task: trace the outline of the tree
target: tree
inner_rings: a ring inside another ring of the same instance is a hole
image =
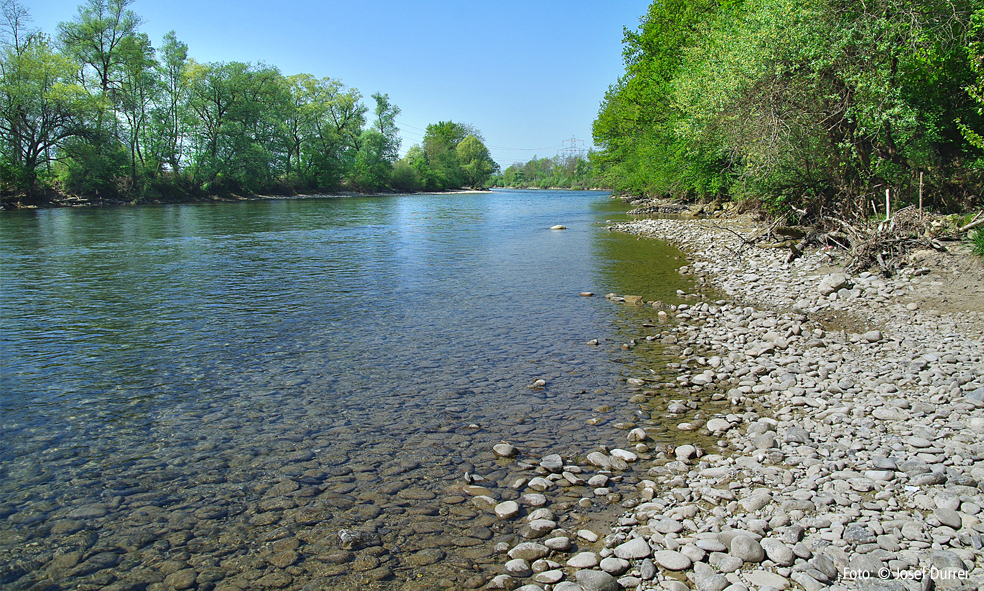
[[[343,179],[351,175],[359,149],[367,108],[362,104],[360,93],[354,89],[346,89],[339,81],[328,78],[317,79],[310,75],[303,74],[287,78],[293,110],[285,122],[287,133],[288,154],[294,154],[293,158],[288,158],[288,173],[293,172],[302,186],[333,189],[340,187]]]
[[[372,96],[376,103],[375,111],[376,119],[373,126],[386,140],[382,156],[389,162],[397,161],[401,140],[395,119],[401,111],[397,106],[390,103],[388,95],[376,92]]]
[[[277,68],[239,62],[204,64],[192,62],[188,68],[189,90],[189,105],[195,115],[192,134],[195,180],[207,189],[222,191],[258,191],[270,186],[278,176],[278,160],[286,160],[281,124],[290,99]]]
[[[975,114],[979,117],[984,116],[984,7],[975,11],[971,20],[971,31],[966,48],[967,57],[970,69],[976,74],[976,80],[966,88],[966,92],[977,105]],[[957,118],[957,124],[966,141],[978,150],[984,150],[984,132],[974,128],[966,123],[963,118]]]
[[[0,21],[0,30],[3,34],[0,38],[0,42],[5,46],[11,46],[19,54],[26,44],[40,32],[27,26],[34,21],[27,8],[15,0],[1,0],[0,5],[0,13],[3,17]]]
[[[38,192],[38,167],[50,161],[51,152],[61,146],[65,140],[82,133],[81,118],[92,106],[83,89],[74,82],[77,66],[72,60],[53,51],[49,39],[41,34],[24,35],[24,13],[16,13],[18,20],[12,22],[8,20],[15,32],[0,45],[0,137],[3,143],[3,184],[10,188],[22,190],[33,196]],[[5,16],[12,3],[4,4]]]
[[[388,139],[374,127],[364,131],[360,139],[360,147],[356,156],[352,180],[353,186],[362,191],[376,191],[385,186],[389,181],[392,164],[387,158],[387,152],[389,145]]]
[[[184,152],[184,144],[189,120],[187,103],[189,92],[186,74],[188,63],[188,46],[177,39],[174,31],[170,31],[166,36],[158,52],[159,60],[156,65],[156,73],[159,85],[159,95],[152,112],[153,124],[153,132],[149,138],[149,150],[151,155],[153,174],[162,174],[167,168],[176,178],[181,171]]]
[[[592,131],[603,151],[592,158],[614,188],[625,192],[667,194],[691,198],[754,197],[781,209],[792,203],[815,213],[825,208],[861,215],[875,189],[888,186],[900,200],[911,199],[922,171],[937,203],[979,194],[982,176],[967,157],[970,134],[961,134],[961,123],[971,129],[982,121],[973,101],[974,74],[967,53],[976,0],[805,0],[744,0],[735,2],[666,0],[652,4],[638,32],[625,32],[625,73],[608,92]]]
[[[91,70],[95,78],[95,85],[107,96],[118,83],[117,75],[126,59],[121,46],[127,38],[135,35],[142,21],[133,11],[126,9],[134,0],[89,0],[86,4],[79,6],[78,13],[74,21],[58,23],[58,38],[68,53],[74,56],[78,61]],[[84,84],[87,70],[82,70]]]
[[[459,143],[456,147],[457,156],[462,168],[467,185],[473,188],[483,188],[493,174],[499,170],[499,165],[493,160],[487,147],[475,136],[470,134]]]
[[[65,144],[66,174],[63,179],[70,190],[97,193],[101,195],[120,194],[133,190],[132,183],[120,183],[121,177],[133,180],[136,160],[136,138],[131,137],[131,130],[123,128],[125,117],[120,111],[129,107],[131,117],[139,99],[124,106],[124,101],[134,97],[125,97],[124,80],[128,69],[127,64],[146,63],[139,57],[142,43],[134,39],[142,20],[128,7],[132,0],[89,0],[78,8],[78,13],[73,21],[58,23],[58,39],[64,52],[81,66],[77,71],[78,81],[90,94],[96,107],[89,113],[84,140],[79,136]]]
[[[126,37],[120,45],[121,62],[118,95],[119,111],[126,121],[126,143],[130,155],[131,185],[136,186],[138,182],[138,163],[142,171],[145,164],[144,146],[151,141],[149,131],[151,127],[150,119],[152,106],[159,98],[160,84],[155,71],[157,64],[154,50],[147,36],[141,33]]]
[[[466,181],[462,168],[462,164],[456,151],[457,146],[468,136],[472,135],[481,140],[481,135],[473,126],[449,121],[443,121],[427,125],[423,141],[423,149],[426,155],[427,162],[432,172],[431,177],[437,190],[443,190],[462,186]]]

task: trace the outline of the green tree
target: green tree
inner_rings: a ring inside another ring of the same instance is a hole
[[[239,62],[204,64],[193,62],[188,66],[189,105],[195,115],[192,136],[195,180],[206,190],[255,192],[269,188],[279,176],[279,164],[286,162],[287,155],[283,140],[282,120],[290,99],[277,68]]]
[[[364,131],[360,139],[360,146],[355,159],[352,181],[352,185],[360,191],[376,191],[386,186],[389,182],[392,163],[388,160],[387,153],[389,142],[387,138],[375,128],[371,128]]]
[[[383,158],[392,163],[398,159],[401,140],[395,119],[401,111],[397,106],[390,103],[388,94],[383,94],[376,92],[372,96],[376,103],[374,110],[376,117],[372,127],[385,138],[386,142],[383,152]]]
[[[64,145],[66,189],[78,192],[98,194],[102,196],[119,195],[132,189],[131,182],[121,183],[121,179],[132,178],[134,160],[129,153],[129,130],[124,128],[124,118],[121,114],[125,92],[123,88],[127,61],[136,59],[140,42],[133,39],[141,22],[140,18],[128,7],[133,0],[89,0],[78,8],[78,13],[73,21],[58,23],[58,39],[65,53],[80,64],[77,74],[80,83],[90,93],[97,108],[90,112],[84,139],[81,135]]]
[[[303,74],[288,78],[293,109],[286,121],[288,133],[288,155],[294,154],[293,159],[288,159],[288,169],[295,172],[301,184],[309,188],[332,189],[340,187],[344,179],[351,176],[359,149],[360,139],[367,109],[362,103],[360,93],[354,89],[346,89],[339,81],[328,78],[318,79],[310,75]]]
[[[467,186],[478,189],[483,188],[493,174],[499,170],[499,165],[493,160],[487,147],[475,136],[470,134],[457,144],[455,150],[463,172]]]
[[[3,10],[8,32],[0,42],[0,139],[3,149],[0,172],[5,189],[25,192],[35,198],[41,189],[38,183],[38,168],[49,164],[52,155],[67,139],[82,133],[82,118],[93,107],[84,90],[74,81],[78,67],[72,60],[54,51],[47,36],[25,29],[30,17],[17,2],[4,2]]]
[[[915,194],[914,184],[923,170],[938,204],[980,193],[981,176],[967,158],[968,138],[959,125],[974,128],[982,120],[968,91],[975,79],[966,50],[976,0],[876,0],[865,2],[834,0],[744,0],[733,2],[669,0],[652,4],[638,32],[625,32],[625,74],[609,90],[593,128],[596,143],[604,149],[591,160],[614,188],[628,192],[666,194],[690,197],[752,197],[766,200],[781,208],[790,202],[815,212],[828,208],[859,215],[877,187],[890,187],[903,202]]]
[[[144,147],[151,142],[152,132],[151,114],[154,105],[159,99],[161,86],[155,70],[157,63],[154,50],[147,36],[141,33],[126,37],[120,45],[122,60],[118,95],[119,111],[125,121],[125,139],[130,156],[131,186],[137,187],[140,174],[147,164]]]
[[[456,150],[458,144],[470,135],[474,136],[479,140],[483,139],[479,131],[471,125],[446,121],[442,121],[435,124],[429,124],[426,128],[422,146],[431,172],[431,179],[436,190],[444,190],[463,186],[466,182],[466,178]]]
[[[978,118],[984,115],[984,8],[979,8],[972,14],[970,33],[966,47],[967,60],[970,68],[976,76],[976,80],[966,88],[967,93],[976,104],[976,114]],[[975,128],[965,122],[962,116],[957,121],[958,126],[965,139],[978,150],[984,150],[984,131]],[[974,113],[970,113],[971,119]]]
[[[142,20],[132,10],[126,9],[134,0],[90,0],[79,7],[75,21],[58,23],[58,38],[67,51],[86,67],[82,72],[84,84],[88,81],[86,71],[91,71],[95,78],[95,86],[106,96],[118,83],[117,75],[122,68],[126,58],[122,46],[127,38],[135,35]]]
[[[172,178],[178,178],[183,167],[184,143],[188,131],[189,109],[187,103],[189,91],[185,73],[188,65],[188,46],[177,39],[173,30],[165,36],[158,53],[159,59],[156,72],[159,86],[159,93],[152,112],[153,131],[149,138],[149,148],[154,175],[165,173],[165,168],[172,174]]]

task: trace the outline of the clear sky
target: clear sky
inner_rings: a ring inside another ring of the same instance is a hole
[[[200,62],[226,61],[261,62],[278,67],[284,75],[308,73],[318,77],[328,76],[358,89],[371,109],[373,92],[385,92],[402,111],[398,119],[403,135],[403,152],[421,139],[427,124],[450,120],[474,125],[482,132],[495,160],[503,166],[535,156],[552,156],[572,138],[582,140],[584,148],[591,148],[591,124],[607,89],[622,73],[622,27],[636,29],[650,2],[643,0],[502,0],[494,1],[296,0],[135,0],[129,7],[145,20],[141,28],[157,46],[170,29],[189,46],[189,55]],[[33,25],[54,37],[57,23],[74,19],[80,0],[21,0],[34,18]]]

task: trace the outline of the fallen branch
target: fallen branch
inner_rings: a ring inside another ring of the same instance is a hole
[[[958,228],[957,232],[964,232],[976,227],[984,223],[984,217],[981,216],[984,215],[984,210],[982,210],[970,222],[962,227]]]

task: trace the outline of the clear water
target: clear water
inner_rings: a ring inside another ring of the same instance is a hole
[[[145,588],[195,580],[195,588],[421,588],[461,581],[497,562],[490,549],[516,532],[470,504],[461,491],[463,472],[480,473],[499,498],[519,495],[507,486],[517,472],[513,464],[492,458],[491,445],[509,440],[529,459],[547,453],[578,454],[625,440],[615,423],[639,417],[623,379],[646,369],[653,358],[617,346],[638,334],[642,314],[601,298],[608,291],[674,302],[676,290],[689,287],[675,271],[680,253],[657,243],[607,232],[603,222],[621,218],[622,204],[599,192],[501,191],[490,194],[281,200],[112,209],[6,212],[0,215],[0,425],[0,587]],[[381,544],[349,550],[338,545],[337,532],[345,528],[375,532]],[[543,389],[528,388],[535,379],[547,380]],[[615,410],[600,414],[592,410],[605,403]]]

